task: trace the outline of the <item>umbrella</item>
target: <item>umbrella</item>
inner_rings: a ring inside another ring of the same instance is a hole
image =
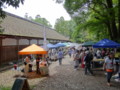
[[[58,43],[54,45],[57,47],[64,47],[67,46],[62,43]]]
[[[49,43],[48,45],[47,43],[47,47],[53,49],[51,48],[56,48],[58,47],[54,45]]]
[[[35,44],[33,44],[25,48],[20,51],[19,50],[19,54],[23,55],[27,54],[25,55],[30,54],[47,54],[47,51],[46,51],[42,48],[39,46]]]
[[[61,43],[65,45],[65,47],[69,47],[71,45],[68,43]]]

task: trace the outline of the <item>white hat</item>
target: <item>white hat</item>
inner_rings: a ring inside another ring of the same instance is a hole
[[[90,52],[88,50],[84,52],[87,54]]]

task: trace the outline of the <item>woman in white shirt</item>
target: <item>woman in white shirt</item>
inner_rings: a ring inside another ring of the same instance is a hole
[[[114,55],[113,53],[110,53],[108,57],[108,58],[105,59],[105,62],[103,66],[104,66],[104,70],[106,70],[107,74],[107,85],[110,86],[111,86],[110,80],[111,80],[112,75],[114,71],[114,66],[115,62]]]

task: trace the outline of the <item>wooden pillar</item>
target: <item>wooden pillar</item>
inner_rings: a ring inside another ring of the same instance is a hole
[[[2,38],[0,36],[0,66],[2,63]]]
[[[19,40],[21,39],[17,38],[17,53],[19,52]],[[19,60],[19,55],[17,54],[17,60]]]
[[[37,39],[37,45],[41,45],[39,43],[39,39]]]
[[[41,47],[42,43],[41,42],[43,41],[40,41],[44,39],[39,39],[39,44]]]
[[[31,39],[27,39],[29,40],[29,46],[31,43],[30,44],[31,40]]]

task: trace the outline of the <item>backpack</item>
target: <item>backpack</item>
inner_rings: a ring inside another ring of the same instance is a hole
[[[92,53],[88,53],[86,56],[85,61],[87,62],[91,62],[93,58],[93,57]]]
[[[89,53],[89,59],[92,60],[93,60],[93,56],[92,53]]]

